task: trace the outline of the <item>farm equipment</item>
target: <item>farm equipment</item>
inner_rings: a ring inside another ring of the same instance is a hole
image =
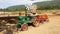
[[[18,24],[17,22],[18,27],[22,28],[20,29],[24,31],[28,29],[28,23],[32,23],[35,27],[39,26],[40,23],[43,23],[48,20],[48,18],[47,14],[41,14],[37,15],[39,14],[35,15],[37,13],[34,12],[30,14],[34,14],[31,16],[31,15],[27,13],[27,10],[25,13],[25,16],[20,16],[18,17],[19,21]],[[35,10],[35,9],[34,8],[34,10]],[[33,16],[34,15],[36,16]]]
[[[32,23],[35,27],[39,26],[40,23],[45,23],[43,22],[48,21],[48,16],[46,15],[38,15],[34,16],[19,16],[19,19],[18,26],[20,26],[22,30],[27,30],[28,28],[28,23]]]
[[[43,15],[39,14],[41,15],[36,15],[37,18],[39,22],[43,23],[43,22],[47,21],[48,22],[49,21],[48,16],[47,14],[41,14]]]

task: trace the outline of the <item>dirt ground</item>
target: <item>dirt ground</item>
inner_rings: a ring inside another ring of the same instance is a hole
[[[29,26],[28,30],[26,31],[20,31],[16,33],[15,31],[15,34],[60,34],[60,16],[50,16],[49,18],[49,22],[45,22],[44,24],[40,24],[40,26],[39,27],[35,27]],[[2,32],[0,32],[0,34],[2,34]]]
[[[60,34],[60,16],[50,16],[49,19],[50,21],[46,23],[42,24],[41,23],[39,27],[33,27],[31,25],[27,31],[23,31],[16,33],[19,34]]]

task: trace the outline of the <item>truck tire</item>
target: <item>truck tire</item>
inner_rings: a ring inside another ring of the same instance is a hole
[[[21,26],[21,30],[24,31],[28,30],[28,26],[29,25],[25,24]]]

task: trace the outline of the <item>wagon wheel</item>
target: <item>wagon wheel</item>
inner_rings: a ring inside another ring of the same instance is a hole
[[[34,26],[37,27],[39,26],[40,22],[37,20],[36,19],[33,23]]]
[[[25,24],[21,26],[21,30],[24,31],[28,30],[28,26],[29,25]]]

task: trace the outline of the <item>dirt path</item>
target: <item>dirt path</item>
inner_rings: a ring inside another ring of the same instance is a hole
[[[50,21],[46,23],[42,24],[41,23],[39,27],[31,27],[31,25],[27,31],[23,31],[16,33],[19,34],[60,34],[60,16],[52,16],[48,19],[50,19]]]

